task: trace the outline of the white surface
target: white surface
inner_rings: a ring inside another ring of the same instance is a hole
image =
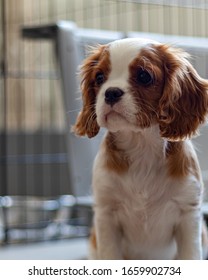
[[[84,239],[75,239],[58,241],[44,242],[31,244],[17,245],[11,245],[0,247],[0,260],[69,260],[86,259],[88,252],[88,240],[83,238]]]

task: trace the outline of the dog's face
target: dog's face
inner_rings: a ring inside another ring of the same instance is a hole
[[[200,78],[187,59],[187,54],[179,50],[166,45],[160,44],[154,41],[143,39],[124,39],[112,42],[108,45],[96,47],[85,61],[81,68],[82,81],[81,86],[83,97],[83,108],[78,118],[74,128],[76,134],[91,137],[95,136],[98,132],[100,127],[104,127],[113,132],[121,130],[130,130],[137,131],[155,124],[159,125],[162,137],[175,140],[190,136],[196,132],[198,125],[204,122],[206,114],[208,110],[208,100],[207,93],[208,85],[206,81]]]
[[[146,41],[138,40],[123,40],[119,41],[116,41],[108,46],[105,50],[105,54],[106,58],[101,60],[97,65],[95,72],[96,96],[96,103],[95,107],[98,125],[102,127],[106,127],[109,131],[115,131],[127,129],[133,129],[137,130],[149,126],[156,121],[156,113],[158,101],[160,99],[162,90],[162,79],[161,64],[159,60],[159,65],[152,65],[147,48]],[[106,62],[107,59],[110,62],[106,72],[103,66]],[[152,48],[150,44],[148,48]]]

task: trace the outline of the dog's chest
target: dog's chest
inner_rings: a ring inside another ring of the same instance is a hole
[[[149,137],[148,142],[142,141],[138,145],[132,140],[127,150],[127,159],[129,163],[129,169],[122,173],[119,173],[106,167],[105,163],[107,158],[106,153],[100,153],[97,158],[95,164],[93,180],[93,184],[96,203],[102,214],[107,210],[110,211],[110,219],[113,219],[121,233],[126,243],[134,245],[138,244],[139,247],[145,246],[153,246],[168,243],[172,240],[174,228],[179,219],[181,209],[180,208],[181,201],[180,197],[186,193],[186,180],[172,178],[169,174],[167,158],[164,152],[165,143],[161,140],[156,141]]]
[[[154,242],[164,242],[164,239],[170,239],[173,231],[174,226],[178,218],[179,210],[175,202],[174,198],[177,194],[177,186],[174,186],[175,183],[168,177],[162,161],[160,160],[153,163],[152,168],[148,163],[144,161],[137,166],[133,166],[124,176],[120,177],[120,184],[116,191],[114,190],[113,195],[115,200],[114,215],[116,222],[121,229],[123,236],[130,241],[142,243]],[[149,235],[151,231],[151,238]]]

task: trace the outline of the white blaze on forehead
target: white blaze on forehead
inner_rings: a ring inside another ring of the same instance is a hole
[[[128,73],[128,67],[131,61],[138,55],[142,48],[150,44],[160,44],[157,42],[149,39],[139,38],[129,38],[125,39],[117,40],[109,44],[109,48],[111,64],[111,68],[112,70],[109,78],[115,77],[115,75],[119,75],[126,76]]]

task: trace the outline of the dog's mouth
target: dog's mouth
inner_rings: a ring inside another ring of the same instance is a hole
[[[133,130],[137,129],[137,119],[136,115],[132,113],[133,112],[126,110],[129,109],[125,107],[120,104],[116,104],[116,105],[112,107],[108,106],[103,106],[103,108],[97,112],[97,120],[100,127],[102,127],[106,128],[110,131],[113,132],[125,130],[129,130],[129,129]]]
[[[115,120],[121,119],[125,119],[125,118],[122,114],[117,112],[113,110],[111,111],[106,114],[105,115],[105,121],[107,124],[109,120],[110,121],[113,119],[117,119]]]
[[[103,126],[110,130],[108,131],[114,132],[128,129],[133,125],[128,118],[123,113],[115,111],[116,110],[112,110],[108,112],[103,116]]]

